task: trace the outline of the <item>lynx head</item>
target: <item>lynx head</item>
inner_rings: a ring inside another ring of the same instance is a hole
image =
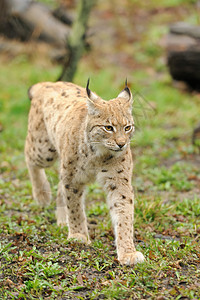
[[[132,114],[132,96],[131,92],[126,83],[124,90],[121,91],[117,97],[108,101],[103,100],[89,89],[89,79],[86,87],[87,95],[87,103],[88,111],[87,120],[86,137],[93,149],[96,149],[98,155],[106,154],[110,152],[114,154],[121,154],[127,147],[130,143],[131,136],[134,131],[134,124]]]

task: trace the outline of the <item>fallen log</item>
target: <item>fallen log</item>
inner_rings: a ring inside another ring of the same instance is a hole
[[[196,145],[199,149],[200,151],[200,123],[198,126],[194,128],[192,137],[192,141],[193,145]]]
[[[58,45],[59,46],[65,47],[66,41],[70,31],[70,27],[59,20],[53,12],[48,7],[41,3],[29,0],[1,0],[3,9],[4,9],[6,17],[0,24],[0,33],[4,35],[9,38],[15,38],[20,40],[25,41],[32,39],[37,40],[41,40]],[[64,14],[63,12],[62,18],[64,18]],[[65,19],[66,22],[66,16]]]
[[[170,28],[170,32],[166,38],[167,60],[167,64],[172,78],[178,81],[184,81],[192,89],[200,91],[200,26],[195,26],[189,25],[185,23],[175,23]]]

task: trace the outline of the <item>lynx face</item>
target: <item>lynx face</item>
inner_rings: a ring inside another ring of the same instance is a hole
[[[120,155],[127,147],[130,143],[130,140],[134,131],[134,125],[133,118],[131,113],[132,109],[132,96],[129,92],[125,90],[117,96],[118,97],[109,101],[105,101],[100,98],[90,91],[88,93],[88,102],[87,135],[88,142],[92,145],[91,146],[97,150],[99,155],[104,155],[107,151],[115,155]]]

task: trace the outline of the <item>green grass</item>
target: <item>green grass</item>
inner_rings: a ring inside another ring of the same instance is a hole
[[[1,60],[0,88],[0,160],[0,299],[200,299],[199,281],[200,277],[200,249],[199,242],[200,226],[199,151],[191,143],[192,130],[199,121],[200,109],[199,94],[182,92],[173,87],[162,58],[163,51],[155,46],[162,33],[167,31],[163,24],[159,29],[152,22],[141,43],[133,45],[135,60],[141,64],[141,68],[127,70],[135,99],[133,110],[135,116],[137,128],[131,144],[135,163],[133,175],[133,184],[135,192],[135,241],[138,250],[143,252],[146,259],[145,263],[132,267],[121,267],[116,258],[113,232],[104,193],[96,183],[89,185],[86,204],[90,235],[93,242],[89,247],[67,239],[67,227],[61,228],[56,226],[55,209],[55,200],[48,208],[42,209],[35,204],[31,195],[31,186],[24,160],[23,150],[27,127],[27,117],[30,104],[27,94],[28,87],[39,81],[54,81],[62,70],[59,66],[31,61],[24,55],[7,62]],[[89,64],[91,57],[90,53],[83,58],[74,81],[84,87],[88,77],[91,77],[91,88],[106,99],[116,96],[123,86],[125,70],[121,71],[117,66],[109,65],[107,69],[96,69]],[[57,165],[47,172],[52,188],[54,200],[56,195],[58,179]],[[163,0],[159,7],[184,5],[189,6],[193,1],[169,1]],[[149,75],[149,66],[155,69],[153,75]]]

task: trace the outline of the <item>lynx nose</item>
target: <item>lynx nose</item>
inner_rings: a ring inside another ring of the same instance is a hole
[[[121,143],[117,143],[118,146],[121,150],[125,145],[125,143],[123,142],[119,142]]]

